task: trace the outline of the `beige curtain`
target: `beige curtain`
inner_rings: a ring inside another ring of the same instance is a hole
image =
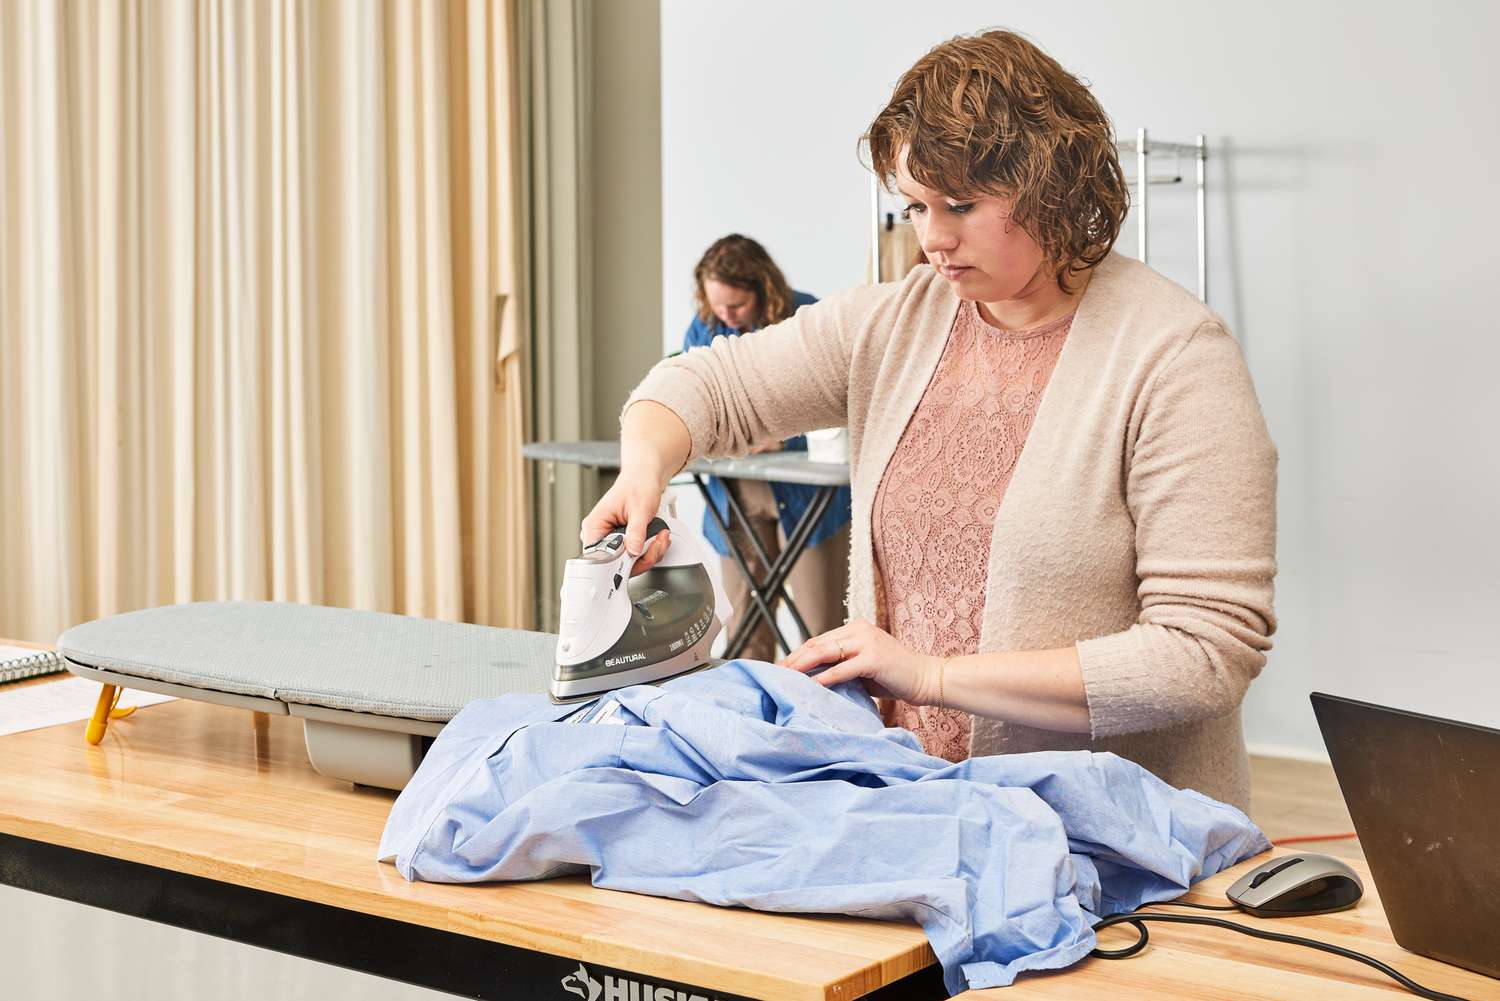
[[[531,433],[538,441],[575,441],[588,438],[593,418],[591,337],[597,333],[592,308],[593,206],[590,201],[591,142],[591,96],[592,6],[585,0],[520,0],[517,34],[530,42],[521,48],[519,103],[526,111],[520,146],[525,169],[522,201],[529,209],[525,242],[532,251],[525,270],[536,336],[529,367],[532,384]],[[581,519],[601,492],[595,471],[571,464],[547,462],[535,485],[537,558],[534,567],[537,597],[531,610],[540,629],[556,629],[563,560],[577,554]]]
[[[532,607],[522,424],[524,288],[519,287],[512,14],[508,0],[394,3],[259,1],[6,0],[0,13],[0,636],[47,640],[72,623],[136,607],[194,600],[275,598],[524,627]]]

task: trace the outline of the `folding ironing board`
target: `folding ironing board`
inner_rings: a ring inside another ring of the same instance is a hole
[[[303,719],[306,745],[313,768],[327,776],[390,789],[402,789],[443,725],[471,700],[513,693],[546,693],[555,651],[555,635],[352,610],[284,603],[225,602],[168,606],[121,614],[76,626],[59,637],[58,648],[71,672],[104,685],[86,736],[95,745],[104,737],[119,688],[131,688]]]

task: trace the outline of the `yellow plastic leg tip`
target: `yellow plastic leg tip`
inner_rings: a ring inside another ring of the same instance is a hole
[[[103,684],[101,688],[100,694],[93,713],[85,732],[86,741],[93,746],[101,742],[116,705],[119,690],[115,685]]]

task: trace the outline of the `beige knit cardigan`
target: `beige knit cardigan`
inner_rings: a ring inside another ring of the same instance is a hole
[[[1275,455],[1241,351],[1219,318],[1179,287],[1138,262],[1112,254],[1095,268],[997,515],[990,548],[979,651],[1026,651],[1077,645],[1092,732],[1068,734],[976,717],[970,742],[973,755],[1062,748],[1111,751],[1138,762],[1164,779],[1249,810],[1249,775],[1240,717],[1241,698],[1264,664],[1274,626]],[[943,352],[960,303],[945,280],[923,265],[901,282],[862,287],[802,308],[792,318],[742,338],[722,338],[657,365],[627,401],[654,400],[675,411],[691,432],[691,457],[733,455],[816,428],[847,425],[850,434],[853,511],[848,601],[850,616],[881,623],[871,536],[871,514],[877,487]]]

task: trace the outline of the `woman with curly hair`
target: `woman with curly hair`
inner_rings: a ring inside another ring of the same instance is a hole
[[[817,301],[813,295],[792,289],[780,269],[759,241],[732,233],[712,243],[693,270],[695,315],[684,336],[683,351],[706,346],[721,337],[736,337],[791,317],[799,308]],[[725,628],[732,637],[751,613],[749,584],[728,552],[730,540],[746,558],[748,567],[759,580],[768,572],[747,540],[747,532],[754,532],[768,558],[774,562],[816,495],[816,488],[800,484],[707,478],[708,496],[733,537],[727,541],[713,516],[705,510],[702,532],[721,557],[721,570],[735,617]],[[787,576],[787,583],[807,628],[819,634],[844,623],[851,493],[846,486],[838,491],[808,539],[808,545]],[[770,625],[761,621],[739,651],[746,659],[769,660],[776,654]],[[801,435],[752,447],[749,451],[806,450],[806,440]],[[727,499],[731,491],[749,522],[748,526],[731,516]]]
[[[864,136],[873,170],[903,193],[927,260],[900,282],[855,289],[807,308],[748,339],[723,339],[658,365],[631,397],[622,416],[623,467],[618,480],[582,525],[586,539],[621,521],[636,552],[668,478],[691,457],[734,454],[812,428],[846,423],[850,431],[853,511],[848,623],[811,639],[783,662],[828,684],[861,677],[892,720],[915,731],[929,752],[954,760],[971,754],[1076,749],[1117,752],[1181,786],[1248,809],[1250,778],[1240,719],[1240,700],[1263,666],[1274,627],[1275,454],[1240,350],[1221,319],[1172,282],[1111,250],[1129,201],[1108,119],[1087,87],[1022,36],[994,31],[943,42],[909,69]]]

